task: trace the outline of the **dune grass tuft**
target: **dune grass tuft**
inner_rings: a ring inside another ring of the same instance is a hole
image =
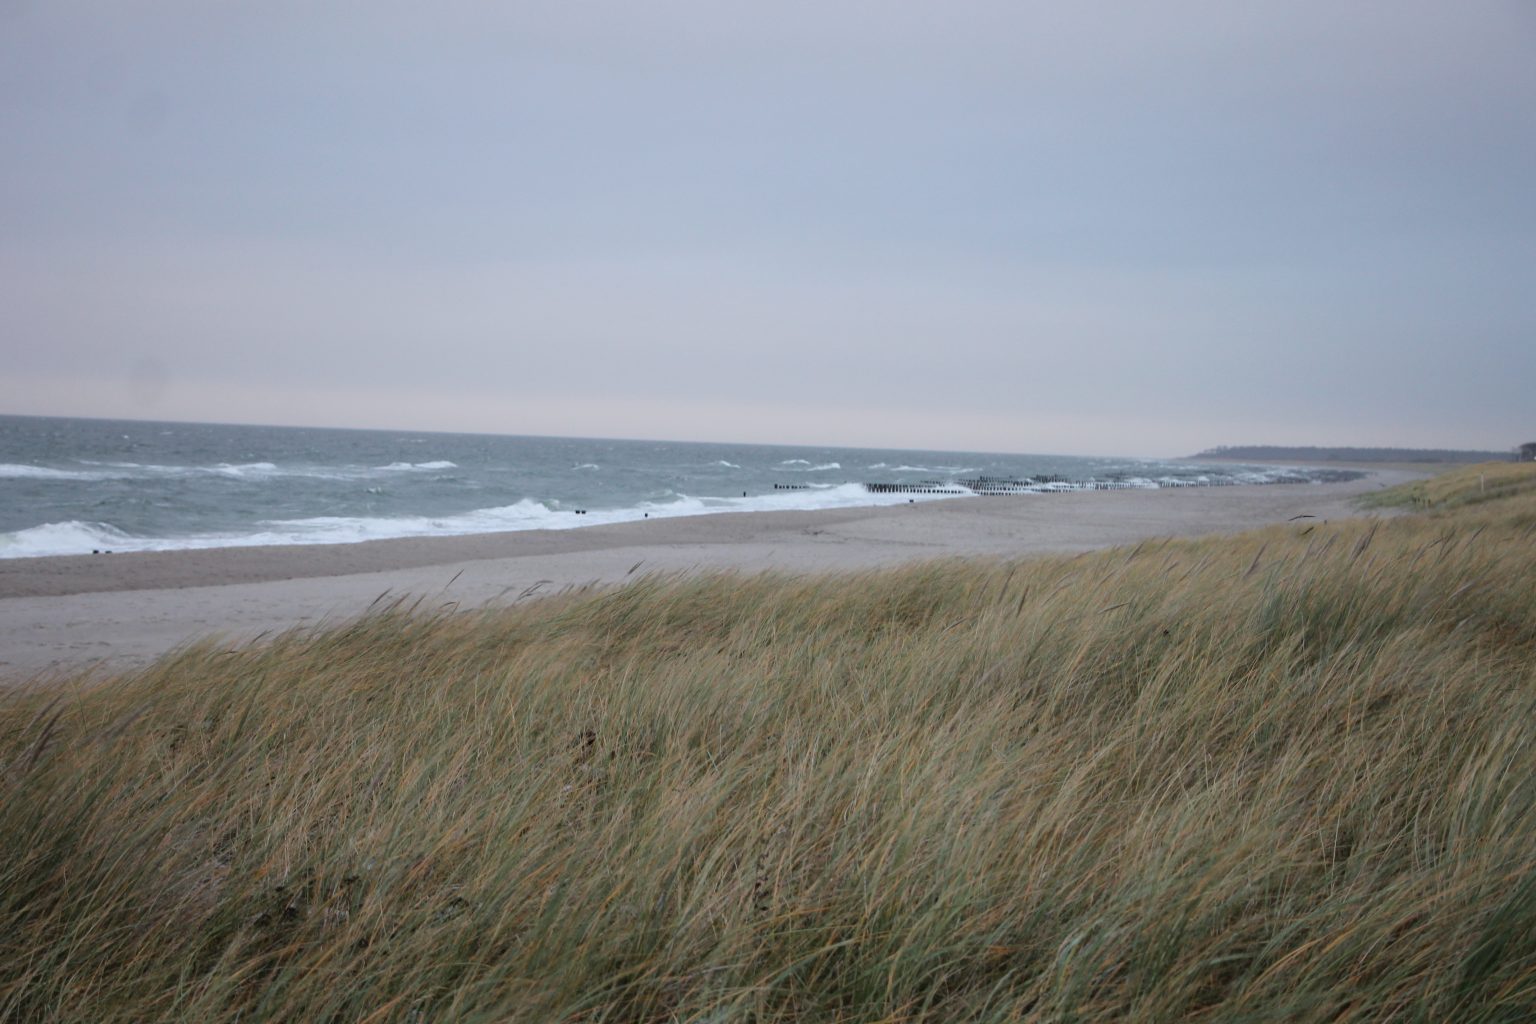
[[[1002,564],[946,562],[844,577],[647,577],[619,590],[563,595],[493,611],[426,614],[386,607],[351,625],[230,651],[205,642],[102,684],[64,683],[0,700],[0,1021],[1249,1021],[1522,1020],[1536,1014],[1536,494],[1528,491],[1430,516],[1290,525],[1249,534]]]

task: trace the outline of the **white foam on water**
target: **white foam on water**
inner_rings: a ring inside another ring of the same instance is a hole
[[[456,463],[446,460],[437,460],[417,463],[397,462],[375,468],[379,471],[392,472],[431,471],[438,471],[458,468]]]
[[[716,465],[728,468],[736,469],[740,469],[740,466],[725,460],[717,460]]]
[[[87,481],[98,481],[124,478],[131,474],[106,470],[66,470],[22,464],[0,464],[0,478],[50,480]]]
[[[94,549],[118,552],[298,544],[339,543],[418,536],[445,536],[539,529],[569,529],[645,519],[749,511],[804,510],[904,504],[959,496],[902,493],[872,494],[860,484],[818,482],[746,497],[700,496],[679,493],[621,508],[591,508],[578,515],[573,506],[525,499],[512,504],[441,516],[332,516],[262,521],[238,532],[198,534],[171,538],[132,536],[107,523],[71,519],[0,534],[0,558],[87,554]],[[445,460],[392,463],[386,466],[281,467],[271,462],[185,466],[102,464],[80,470],[0,463],[0,478],[82,480],[210,475],[257,482],[293,477],[381,480],[382,475],[441,471],[458,467]],[[1292,467],[1182,468],[1146,463],[1134,474],[1105,485],[1144,488],[1179,485],[1269,482],[1312,479],[1314,472]],[[789,459],[779,465],[789,471],[814,472],[841,468],[837,462],[815,465],[807,459]],[[1094,484],[1065,481],[1034,484],[1022,490],[1041,492],[1082,490]],[[936,473],[944,467],[899,466],[898,471]],[[971,470],[956,467],[957,475]],[[738,468],[722,459],[720,465]]]
[[[238,464],[223,463],[205,466],[184,466],[145,464],[125,462],[82,462],[81,465],[100,467],[86,470],[59,469],[21,464],[0,464],[0,478],[20,478],[83,481],[119,480],[149,477],[188,476],[219,476],[237,479],[258,479],[279,476],[312,476],[336,478],[336,471],[328,469],[282,469],[270,462]]]
[[[334,468],[304,467],[281,468],[274,463],[263,461],[242,464],[220,463],[209,465],[180,465],[142,464],[125,462],[93,463],[119,470],[106,478],[125,479],[133,477],[180,477],[217,476],[235,479],[262,479],[291,476],[339,479],[346,475]]]
[[[540,529],[570,529],[640,520],[735,512],[803,510],[906,504],[913,501],[943,500],[942,495],[871,494],[858,484],[842,484],[773,492],[753,497],[697,497],[681,494],[667,501],[644,502],[629,508],[577,511],[526,499],[513,504],[446,516],[350,517],[319,517],[261,522],[254,532],[239,534],[211,534],[176,538],[133,537],[107,524],[73,521],[46,524],[0,535],[0,558],[13,558],[88,554],[94,549],[121,552],[180,550],[303,544],[334,544],[409,537],[451,536]]]
[[[145,464],[127,462],[97,462],[81,460],[81,465],[100,468],[76,470],[17,464],[0,464],[0,478],[18,478],[48,480],[90,481],[213,476],[245,481],[260,481],[291,478],[338,480],[364,479],[382,473],[440,472],[459,468],[456,463],[446,460],[433,460],[414,463],[398,462],[376,467],[356,466],[282,466],[266,461],[236,464],[186,465]]]
[[[271,476],[279,473],[278,467],[269,461],[244,464],[218,464],[207,468],[202,471],[240,479]]]
[[[90,553],[93,549],[106,550],[137,550],[134,538],[108,525],[71,520],[59,523],[50,523],[11,533],[0,533],[0,558],[11,558]]]

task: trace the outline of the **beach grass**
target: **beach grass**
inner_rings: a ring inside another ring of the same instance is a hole
[[[840,577],[646,577],[617,590],[576,592],[476,613],[384,603],[355,624],[230,650],[205,642],[113,679],[58,680],[0,704],[0,1021],[1512,1021],[1536,1019],[1536,490],[1515,488],[1474,503],[1435,499],[1441,511],[1376,520],[1302,521],[1258,532],[1000,564],[954,561]]]
[[[1468,466],[1395,487],[1362,495],[1360,502],[1365,508],[1401,508],[1423,510],[1446,510],[1469,504],[1536,491],[1536,462],[1490,462]]]

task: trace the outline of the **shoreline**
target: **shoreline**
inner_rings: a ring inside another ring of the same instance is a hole
[[[199,637],[216,636],[234,644],[290,628],[340,623],[358,615],[383,595],[423,597],[437,605],[473,608],[576,586],[614,584],[639,573],[709,571],[815,573],[861,571],[944,557],[1012,558],[1083,551],[1155,538],[1239,532],[1306,515],[1335,519],[1367,514],[1353,507],[1356,495],[1424,476],[1426,471],[1377,468],[1361,479],[1338,483],[1070,492],[805,511],[748,512],[654,519],[573,529],[380,540],[348,544],[206,549],[0,560],[0,682],[16,683],[33,677],[140,666]]]

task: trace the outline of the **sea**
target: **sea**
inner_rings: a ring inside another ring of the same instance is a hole
[[[0,558],[246,546],[361,542],[374,539],[574,528],[652,518],[788,509],[822,509],[970,498],[999,482],[1022,501],[1054,491],[1091,487],[1157,487],[1279,482],[1317,482],[1346,476],[1340,470],[1051,455],[598,439],[0,416]]]

